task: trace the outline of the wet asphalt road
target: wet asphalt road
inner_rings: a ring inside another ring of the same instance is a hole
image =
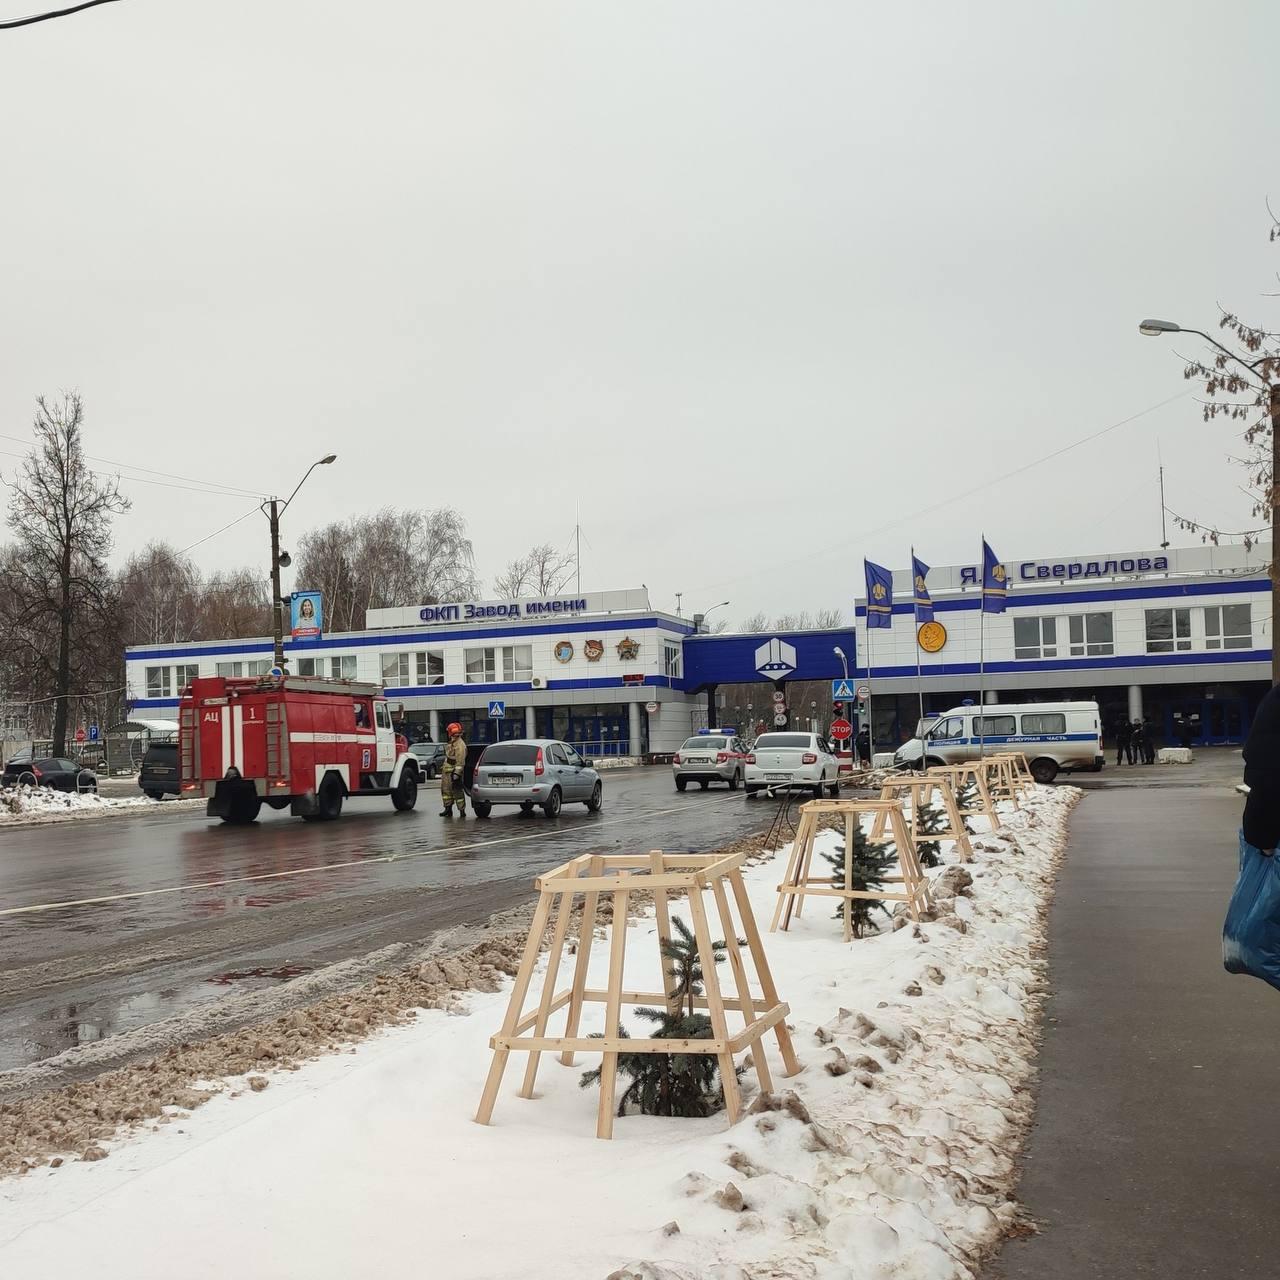
[[[535,874],[583,852],[711,848],[765,825],[774,807],[719,788],[676,794],[666,767],[622,769],[605,775],[606,805],[598,816],[570,806],[556,820],[497,809],[489,821],[438,818],[438,791],[425,789],[413,814],[396,814],[387,800],[353,801],[336,824],[310,824],[268,809],[252,828],[231,828],[190,809],[5,831],[0,840],[0,1071],[41,1060],[74,1046],[134,1029],[233,991],[248,991],[395,943],[425,941],[439,929],[476,922],[528,898]]]

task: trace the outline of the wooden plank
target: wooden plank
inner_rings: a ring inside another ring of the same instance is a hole
[[[654,890],[657,933],[665,993],[662,998],[662,1002],[668,1013],[673,1014],[678,1011],[679,998],[668,979],[667,970],[667,960],[662,950],[671,941],[671,928],[667,900],[667,891],[660,887]],[[651,875],[650,880],[662,874],[664,867],[664,856],[661,851],[653,850],[648,856]],[[628,1002],[624,991],[623,998],[624,1003]]]
[[[728,1039],[727,1022],[714,957],[714,952],[702,895],[694,894],[688,899],[701,961],[704,988],[709,1004],[709,1010],[714,1039],[725,1045]],[[726,1110],[730,1125],[736,1124],[741,1108],[740,1092],[736,1076],[733,1056],[726,1048],[718,1057]]]
[[[706,1053],[718,1055],[728,1050],[729,1041],[712,1038],[686,1039],[645,1039],[622,1038],[545,1036],[541,1037],[513,1037],[499,1033],[490,1038],[490,1045],[510,1050],[558,1051],[567,1049],[574,1052],[596,1053],[611,1052],[652,1054],[661,1053]]]
[[[570,1002],[572,994],[572,988],[568,987],[556,994],[549,1007],[549,1012],[553,1014]],[[539,1016],[539,1010],[535,1008],[521,1018],[514,1029],[516,1034],[522,1033],[535,1025]]]
[[[636,1005],[663,1005],[667,996],[661,992],[641,992],[623,990],[622,995],[622,1003]],[[583,992],[583,999],[587,1002],[603,1002],[609,997],[606,990],[588,989]],[[727,1010],[741,1011],[741,1002],[736,998],[722,995],[722,1002]],[[695,1009],[705,1009],[709,1007],[705,996],[694,996],[693,1005]],[[759,997],[752,995],[753,1001],[759,1001]],[[687,996],[683,1003],[688,1004]]]
[[[799,828],[794,837],[786,871],[783,878],[783,883],[778,888],[779,895],[770,927],[770,932],[776,932],[787,902],[785,886],[795,881],[798,877],[802,846],[802,839],[808,828],[808,818],[802,814]],[[791,916],[788,911],[787,924]]]
[[[775,1027],[783,1025],[789,1013],[789,1005],[781,1003],[763,1012],[756,1020],[749,1024],[729,1041],[729,1052],[738,1053],[753,1043],[756,1039]]]
[[[737,939],[737,932],[726,894],[724,877],[718,877],[712,881],[711,887],[726,944],[737,995],[745,1023],[749,1025],[756,1020],[756,1011]],[[768,1093],[773,1093],[773,1083],[763,1046],[758,1046],[753,1052],[753,1063],[761,1091]],[[731,1002],[722,995],[722,1002],[727,1009]]]
[[[843,908],[843,926],[844,942],[852,941],[852,899],[849,892],[852,888],[852,869],[854,858],[853,838],[855,825],[860,829],[856,816],[851,812],[845,812],[845,829],[844,888],[846,892]]]
[[[755,969],[758,983],[763,994],[763,1003],[770,1008],[778,1006],[780,1002],[741,870],[731,872],[728,878]],[[787,1077],[795,1075],[800,1069],[784,1019],[776,1025],[776,1033]]]
[[[551,907],[552,895],[540,894],[523,955],[515,980],[502,1030],[504,1036],[511,1036],[522,1012]],[[509,1048],[495,1048],[475,1121],[481,1124],[489,1124],[509,1054]]]
[[[614,891],[611,930],[610,964],[605,1019],[605,1038],[616,1045],[622,1042],[617,1038],[621,1009],[621,993],[625,960],[626,937],[628,930],[627,905],[629,890],[624,887]],[[602,1064],[597,1126],[597,1137],[603,1139],[612,1138],[615,1106],[618,1051],[617,1047],[605,1049]]]
[[[549,950],[543,989],[536,1014],[535,1035],[540,1037],[546,1034],[548,1020],[553,1008],[555,996],[555,984],[558,978],[565,939],[569,923],[574,893],[570,891],[556,896],[557,912]],[[541,1054],[536,1050],[529,1053],[520,1096],[527,1099],[532,1098]]]
[[[622,875],[593,876],[572,880],[550,882],[548,887],[553,891],[599,892],[612,893],[616,891]],[[696,886],[700,872],[689,872],[683,873],[667,872],[660,876],[645,876],[642,884],[635,887],[691,890]]]
[[[589,891],[585,895],[578,937],[578,948],[571,987],[572,993],[566,1021],[566,1036],[572,1039],[576,1034],[580,1023],[582,999],[590,953],[594,937],[594,928],[598,909],[599,891]],[[598,875],[602,860],[599,855],[589,855],[590,868],[593,875]],[[572,1066],[574,1062],[573,1051],[566,1051],[561,1054],[560,1061],[562,1065]]]

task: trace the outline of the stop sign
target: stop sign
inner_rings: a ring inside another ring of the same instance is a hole
[[[850,738],[853,732],[852,725],[848,720],[840,718],[833,721],[830,728],[830,733],[832,737],[838,740],[844,740]]]
[[[86,738],[86,732],[84,728],[80,726],[75,733],[75,741],[78,743],[83,743]]]

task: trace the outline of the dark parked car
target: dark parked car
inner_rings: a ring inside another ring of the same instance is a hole
[[[83,769],[74,760],[49,757],[32,761],[15,758],[6,765],[0,781],[5,785],[47,786],[54,789],[71,792],[97,790],[97,777],[91,770]]]
[[[161,800],[165,794],[180,795],[180,782],[177,743],[152,743],[147,749],[142,762],[138,782],[140,788],[146,796],[154,800]]]
[[[443,766],[445,749],[445,744],[441,743],[424,742],[412,744],[408,750],[416,757],[424,777],[430,779],[439,777]]]

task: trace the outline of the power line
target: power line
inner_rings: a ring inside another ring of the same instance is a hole
[[[247,519],[261,510],[259,506],[255,507],[206,536],[189,545],[178,550],[177,555],[183,555]]]
[[[965,486],[954,496],[887,522],[882,522],[857,534],[830,545],[825,552],[814,558],[820,558],[846,549],[875,534],[894,529],[959,502],[968,501],[974,494],[999,484],[1082,446],[1190,395],[1191,391],[1183,391],[1010,471],[973,485]],[[757,566],[751,573],[702,584],[697,590],[704,591],[714,590],[726,585],[757,578],[760,573],[792,566],[795,560],[777,561],[773,565]]]
[[[0,20],[0,29],[11,29],[34,24],[61,17],[67,16],[102,4],[114,2],[114,0],[83,0],[82,3],[59,10],[45,12],[16,19]]]
[[[256,498],[260,496],[240,491],[228,491],[211,487],[198,487],[194,484],[181,484],[170,481],[118,474],[114,476],[95,468],[87,468],[92,474],[107,478],[114,478],[122,482],[137,483],[214,496],[237,498],[252,496]],[[0,455],[25,460],[28,455],[0,449]]]
[[[261,499],[266,496],[252,491],[214,481],[207,481],[197,478],[121,462],[86,453],[83,455],[86,459],[133,471],[140,471],[150,475],[165,477],[171,480],[184,481],[197,485],[227,491],[227,496],[253,497]],[[22,444],[35,446],[36,442],[30,439],[0,432],[0,438]],[[139,477],[120,477],[146,482]],[[24,457],[28,455],[10,454],[6,456]]]

